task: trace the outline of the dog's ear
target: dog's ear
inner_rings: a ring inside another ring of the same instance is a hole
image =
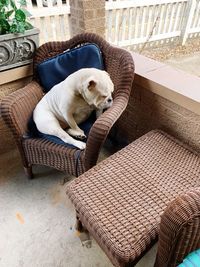
[[[94,90],[94,89],[96,86],[96,81],[94,79],[90,79],[88,83],[88,90],[90,91]]]

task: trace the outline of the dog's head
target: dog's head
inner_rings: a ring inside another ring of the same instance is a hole
[[[112,104],[113,100],[112,97],[112,93],[114,90],[114,85],[109,75],[106,71],[96,70],[93,69],[91,76],[87,77],[87,78],[83,83],[83,96],[85,100],[90,106],[94,106],[94,108],[99,109],[105,109],[109,108]]]

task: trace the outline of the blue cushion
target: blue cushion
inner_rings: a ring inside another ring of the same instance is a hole
[[[95,68],[103,70],[104,69],[102,56],[100,50],[98,46],[94,44],[86,44],[81,46],[67,51],[52,58],[46,60],[41,63],[37,65],[37,71],[41,85],[42,85],[44,92],[48,92],[52,87],[62,81],[68,76],[74,72],[82,68]]]
[[[194,266],[199,267],[200,265],[200,249],[199,249],[195,251],[194,251],[187,255],[187,256],[180,265],[177,266],[179,267],[196,267]]]

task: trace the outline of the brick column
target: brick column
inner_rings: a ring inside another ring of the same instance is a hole
[[[96,33],[102,36],[103,37],[105,37],[105,1],[103,0],[70,0],[71,20],[71,27],[70,31],[71,37],[77,34],[85,32],[89,32]]]

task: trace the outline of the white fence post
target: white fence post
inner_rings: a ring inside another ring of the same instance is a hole
[[[182,41],[182,45],[185,45],[189,32],[191,25],[195,9],[196,5],[196,0],[189,0],[188,3],[188,7],[186,11],[185,18],[185,23],[183,23],[183,25],[181,37]]]

